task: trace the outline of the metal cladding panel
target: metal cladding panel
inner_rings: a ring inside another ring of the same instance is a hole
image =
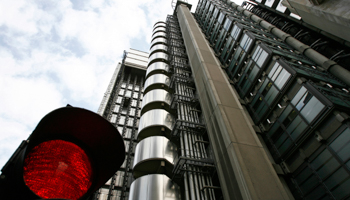
[[[139,135],[147,128],[153,127],[157,127],[162,126],[160,127],[165,127],[170,130],[172,130],[174,126],[175,120],[174,116],[171,115],[171,114],[164,110],[160,109],[153,109],[155,110],[151,110],[145,113],[141,116],[139,124],[138,135]]]
[[[166,45],[162,44],[157,44],[153,46],[150,50],[150,54],[152,54],[152,52],[157,51],[167,51],[168,47]]]
[[[146,77],[148,77],[149,74],[155,72],[153,71],[159,70],[167,72],[169,71],[169,65],[163,62],[159,61],[160,62],[155,62],[150,65],[147,69],[146,73]]]
[[[156,60],[168,61],[168,54],[161,52],[157,52],[153,54],[149,57],[149,64],[155,61]]]
[[[154,24],[154,28],[158,26],[166,26],[166,23],[162,21],[159,21]]]
[[[162,37],[158,37],[160,38],[157,38],[153,40],[152,39],[151,46],[151,48],[154,44],[158,43],[162,43],[167,44],[167,39]]]
[[[157,26],[159,27],[154,28],[153,33],[154,34],[159,31],[166,32],[166,28],[162,26]]]
[[[154,75],[153,75],[147,78],[144,85],[144,92],[146,93],[148,87],[153,86],[151,85],[159,84],[169,86],[170,82],[170,80],[168,76],[161,74],[156,74]]]
[[[147,105],[152,103],[159,102],[166,103],[164,104],[170,105],[171,97],[170,93],[162,89],[156,89],[148,92],[143,98],[142,104],[142,108],[143,108]]]
[[[157,160],[161,159],[163,160],[167,160],[169,163],[174,164],[174,160],[177,156],[177,148],[175,144],[173,143],[168,139],[162,136],[152,136],[154,137],[149,137],[144,139],[140,142],[137,145],[135,151],[134,163],[134,167],[140,163],[140,162],[148,160]],[[157,167],[159,166],[154,166]]]
[[[165,200],[163,199],[170,200],[180,200],[181,196],[180,187],[169,179],[167,176],[163,175],[153,174],[155,175],[149,175],[143,176],[135,180],[131,185],[130,191],[129,194],[129,200]]]
[[[152,40],[156,38],[157,37],[166,37],[166,33],[164,32],[159,32],[155,33],[152,37]]]

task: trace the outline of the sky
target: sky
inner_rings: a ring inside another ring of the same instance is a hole
[[[20,0],[12,1],[0,0],[0,128],[0,169],[5,164],[22,140],[26,140],[42,117],[53,110],[68,104],[97,112],[100,103],[117,64],[122,59],[123,51],[132,48],[148,52],[153,24],[158,21],[165,21],[167,15],[173,13],[170,0],[58,0]],[[198,0],[187,0],[193,6],[191,12],[195,11]],[[240,6],[242,0],[234,0]]]

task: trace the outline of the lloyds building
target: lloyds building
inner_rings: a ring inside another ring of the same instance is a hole
[[[215,199],[350,199],[350,193],[350,96],[349,92],[350,78],[347,43],[336,37],[330,37],[315,28],[307,29],[307,25],[289,19],[287,11],[280,15],[260,3],[247,2],[240,6],[225,0],[200,0],[194,14],[190,12],[191,5],[180,1],[176,3],[173,15],[168,15],[165,21],[155,22],[149,54],[131,49],[117,67],[98,112],[116,126],[125,139],[127,158],[121,169],[93,197],[100,200],[109,199],[184,199],[188,200]]]

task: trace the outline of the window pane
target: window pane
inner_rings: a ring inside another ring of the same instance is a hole
[[[332,157],[332,156],[328,150],[326,148],[324,151],[317,156],[318,157],[314,159],[311,164],[312,164],[315,169],[318,169],[319,168]]]
[[[338,152],[345,144],[348,145],[347,143],[349,143],[350,139],[350,129],[348,128],[346,128],[330,145],[331,148],[336,152]]]
[[[306,91],[306,89],[303,85],[298,92],[292,100],[291,103],[294,105],[296,105],[299,101],[302,96],[303,96]]]
[[[348,196],[350,192],[349,187],[350,189],[350,181],[349,176],[345,181],[341,183],[338,187],[333,190],[332,193],[336,198],[337,199],[343,199],[347,194]]]
[[[275,82],[275,85],[280,89],[282,89],[285,84],[288,80],[291,74],[284,69],[283,70],[279,75]]]
[[[124,124],[125,122],[125,116],[120,116],[119,122],[117,123],[121,124]]]
[[[302,114],[309,123],[311,123],[316,116],[320,113],[325,106],[315,97],[312,97],[305,107],[302,109],[300,113]],[[306,97],[305,101],[306,101],[308,97]]]
[[[312,94],[308,92],[307,91],[296,106],[297,111],[298,110],[301,110],[306,103],[309,103],[307,102],[311,99],[312,95]]]
[[[349,179],[349,175],[346,171],[345,169],[341,168],[337,170],[337,171],[324,181],[325,185],[327,186],[329,190],[333,190],[336,187],[341,183],[348,179]]]
[[[268,76],[270,77],[273,82],[279,74],[282,69],[282,67],[277,63],[276,62],[272,70],[271,71]]]
[[[313,189],[313,191],[306,196],[305,199],[308,200],[315,200],[320,198],[326,194],[326,192],[324,188],[325,187],[319,186],[317,188]]]
[[[306,129],[307,125],[301,118],[300,116],[297,116],[289,126],[288,126],[287,130],[290,134],[293,139],[296,140],[305,129]]]

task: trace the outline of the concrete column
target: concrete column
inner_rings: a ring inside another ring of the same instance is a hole
[[[275,200],[290,199],[280,181],[267,155],[238,99],[237,93],[231,86],[225,73],[221,68],[219,63],[191,13],[185,5],[179,5],[177,8],[177,15],[181,29],[193,74],[200,101],[207,126],[209,138],[212,145],[221,186],[225,200],[240,199],[264,199]]]

